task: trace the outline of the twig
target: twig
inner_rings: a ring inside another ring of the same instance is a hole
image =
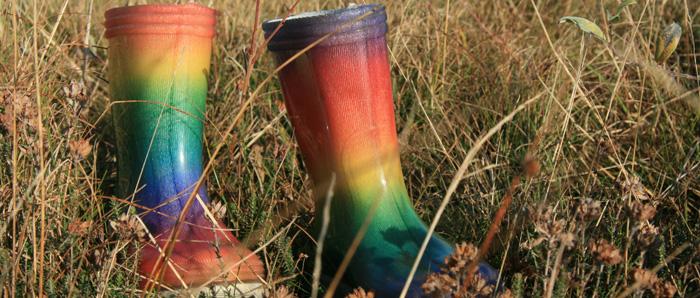
[[[544,297],[547,298],[551,298],[553,293],[554,285],[558,276],[559,272],[559,267],[560,267],[564,252],[566,248],[566,243],[560,243],[557,252],[550,277],[549,281],[547,282],[546,291]]]
[[[336,176],[334,172],[331,177],[330,184],[327,191],[326,198],[324,204],[322,218],[322,223],[321,230],[319,234],[318,242],[316,250],[313,272],[312,293],[312,298],[318,297],[318,293],[320,282],[321,269],[322,259],[322,254],[325,241],[330,221],[330,210],[332,199],[334,195],[334,191]]]
[[[43,117],[41,106],[41,89],[39,75],[40,68],[38,56],[38,26],[39,28],[37,0],[33,0],[33,43],[34,65],[34,73],[36,97],[38,145],[40,167],[39,174],[39,182],[38,186],[40,194],[40,240],[38,253],[38,268],[39,274],[38,297],[43,297],[44,275],[44,268],[46,232],[45,218],[46,204],[45,170],[46,170],[44,146]],[[35,257],[37,254],[35,250]]]
[[[479,248],[476,256],[472,261],[467,268],[467,275],[464,281],[464,285],[460,291],[462,295],[465,295],[471,284],[475,270],[481,259],[485,256],[489,249],[494,237],[499,230],[502,221],[512,201],[513,194],[520,184],[521,176],[517,174],[512,180],[510,185],[495,216],[484,240]]]

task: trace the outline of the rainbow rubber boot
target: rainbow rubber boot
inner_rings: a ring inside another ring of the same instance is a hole
[[[375,291],[378,297],[397,297],[401,291],[428,230],[415,212],[405,187],[400,162],[392,95],[392,88],[385,36],[387,27],[384,7],[379,5],[362,5],[343,9],[304,13],[287,18],[278,32],[272,34],[283,20],[279,19],[265,22],[263,28],[267,37],[273,36],[268,46],[279,66],[303,49],[330,33],[331,35],[281,69],[279,75],[288,114],[307,169],[315,185],[317,218],[322,218],[322,212],[331,178],[335,176],[335,195],[331,198],[330,219],[323,255],[324,274],[332,275],[371,210],[376,210],[369,226],[343,278],[347,288],[361,287]],[[428,274],[437,271],[453,250],[453,245],[433,235],[410,287],[409,297],[422,296],[421,286]],[[483,263],[478,270],[487,280],[495,280],[495,270]]]
[[[222,222],[207,215],[203,206],[209,202],[204,185],[199,189],[180,229],[167,264],[162,254],[176,223],[203,170],[203,150],[202,145],[209,66],[216,21],[216,11],[200,5],[187,4],[183,5],[141,5],[110,9],[105,14],[106,37],[109,41],[109,77],[118,152],[120,194],[137,204],[140,216],[155,241],[148,241],[141,251],[138,269],[144,288],[178,289],[179,293],[198,294],[205,286],[214,292],[207,295],[260,296],[264,270],[259,258],[243,247]]]

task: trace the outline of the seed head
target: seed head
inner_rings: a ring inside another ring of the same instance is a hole
[[[445,266],[448,270],[449,273],[458,273],[462,271],[466,271],[466,267],[477,257],[478,251],[477,247],[470,243],[463,242],[457,245],[453,253],[445,258]]]
[[[577,208],[576,213],[578,218],[582,221],[587,222],[595,219],[600,216],[602,210],[600,201],[593,200],[589,198],[587,198],[580,203]]]
[[[92,148],[92,146],[88,140],[84,139],[80,139],[78,140],[70,141],[68,145],[69,145],[69,149],[71,153],[72,154],[79,159],[84,159],[88,157],[91,152]]]
[[[623,195],[623,199],[636,199],[642,201],[647,201],[651,199],[650,192],[651,191],[647,190],[641,182],[641,179],[637,176],[631,176],[630,178],[624,181],[621,185]]]
[[[116,233],[120,238],[125,240],[134,239],[140,242],[145,241],[146,237],[146,232],[142,225],[139,222],[135,215],[124,214],[115,221],[110,221],[110,226],[114,229]]]
[[[422,288],[425,294],[429,297],[444,297],[454,293],[454,289],[458,288],[458,284],[457,280],[448,274],[442,273],[432,273],[427,276],[425,283],[423,283]]]
[[[637,237],[638,243],[644,247],[651,245],[659,234],[658,228],[653,225],[649,223],[643,223],[640,228],[638,232]]]
[[[68,232],[76,236],[84,236],[93,224],[93,221],[90,220],[86,221],[75,220],[68,225]]]
[[[652,290],[656,298],[670,298],[674,297],[677,290],[676,286],[671,282],[667,282],[659,281],[654,284],[654,285]]]
[[[270,294],[265,297],[267,298],[294,298],[298,297],[285,286],[284,285],[280,285],[280,286],[275,288]]]
[[[641,289],[650,289],[658,282],[658,278],[656,273],[640,268],[635,268],[632,272],[633,280],[634,278],[635,283],[639,283]]]
[[[622,261],[622,256],[619,250],[614,245],[610,244],[606,239],[600,239],[596,241],[589,243],[589,248],[596,257],[596,259],[608,265],[616,265]]]
[[[631,217],[636,220],[642,222],[647,221],[653,219],[656,213],[656,208],[651,204],[645,204],[638,201],[631,201],[628,205],[628,211]]]

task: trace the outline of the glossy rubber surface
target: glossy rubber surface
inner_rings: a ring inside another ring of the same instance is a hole
[[[162,283],[171,287],[198,286],[250,254],[249,250],[240,246],[237,239],[222,224],[207,217],[202,206],[209,202],[204,186],[197,193],[198,202],[194,202],[186,216],[170,259],[172,266],[167,266],[160,278],[155,273],[161,263],[160,253],[171,233],[175,223],[202,172],[202,143],[208,75],[216,12],[200,5],[189,4],[185,5],[148,5],[117,8],[106,13],[106,26],[109,39],[109,71],[110,91],[113,103],[112,109],[117,139],[119,171],[119,188],[122,196],[141,206],[138,210],[150,233],[156,238],[157,246],[149,242],[141,251],[139,273],[150,278],[159,278]],[[258,257],[253,256],[221,277],[219,281],[256,281],[264,272]]]
[[[353,38],[342,42],[320,43],[283,69],[279,75],[289,116],[306,165],[317,189],[317,219],[321,217],[330,177],[336,174],[335,195],[332,199],[330,224],[324,252],[325,274],[333,276],[333,265],[338,265],[376,200],[379,204],[370,226],[345,275],[345,283],[352,287],[361,286],[375,291],[379,297],[397,297],[401,290],[428,229],[415,212],[405,187],[399,157],[399,151],[394,114],[389,64],[384,33],[386,27],[384,9],[375,5],[336,11],[305,14],[286,23],[280,32],[293,32],[272,39],[276,46],[270,46],[279,64],[290,58],[302,46],[310,44],[309,37],[334,26],[333,20],[346,23],[349,17],[358,15],[357,9],[378,11],[380,23],[372,23],[353,32]],[[453,250],[453,246],[435,235],[430,241],[419,270],[411,284],[410,296],[422,296],[421,286],[428,273],[435,272]],[[492,279],[495,271],[485,264],[479,269],[483,276]],[[274,28],[273,23],[262,25],[268,35]],[[321,20],[317,26],[314,20]]]
[[[285,20],[279,19],[270,20],[263,23],[263,27],[266,37],[270,36],[280,23],[284,22],[283,26],[276,32],[268,45],[269,50],[278,51],[301,49],[330,33],[320,45],[326,46],[351,43],[373,38],[384,36],[387,30],[385,10],[383,6],[374,4],[368,5],[360,5],[345,9],[329,10],[302,13],[297,15],[291,16]]]

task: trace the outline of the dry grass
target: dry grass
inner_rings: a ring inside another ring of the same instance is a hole
[[[405,177],[416,208],[426,221],[431,221],[463,161],[479,138],[525,101],[540,96],[484,142],[465,169],[437,225],[435,232],[457,242],[482,242],[505,193],[527,153],[541,162],[538,176],[522,180],[485,259],[503,270],[502,280],[514,296],[611,297],[622,295],[662,295],[676,287],[678,295],[690,297],[700,294],[700,187],[700,121],[684,101],[700,97],[700,4],[696,1],[642,1],[624,10],[619,21],[607,23],[604,9],[614,10],[617,1],[408,1],[387,2],[390,31],[388,38]],[[0,143],[0,282],[3,296],[51,296],[136,296],[135,257],[128,252],[135,236],[118,233],[114,227],[129,205],[114,195],[116,172],[114,140],[106,78],[106,41],[103,35],[102,12],[127,1],[60,0],[44,1],[7,0],[0,8],[0,91],[2,95]],[[221,11],[210,82],[207,117],[206,146],[210,153],[222,143],[206,185],[213,199],[224,204],[228,225],[261,250],[271,285],[284,285],[301,297],[310,296],[312,263],[303,252],[310,237],[307,229],[313,219],[309,183],[282,106],[282,96],[276,81],[260,86],[274,67],[269,55],[250,66],[251,35],[256,25],[254,1],[201,1]],[[674,20],[684,29],[678,49],[665,66],[653,65],[654,42],[662,28]],[[565,14],[586,17],[600,24],[610,44],[582,35],[574,26],[557,22]],[[262,19],[284,15],[294,1],[261,1]],[[296,11],[345,6],[343,1],[300,1]],[[256,88],[261,88],[229,136],[222,133]]]

